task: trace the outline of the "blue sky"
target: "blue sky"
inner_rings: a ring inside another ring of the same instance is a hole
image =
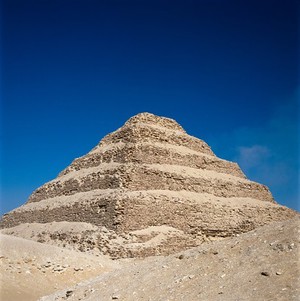
[[[52,179],[76,157],[82,156],[98,143],[103,136],[119,127],[132,115],[146,111],[176,119],[190,134],[205,140],[219,157],[238,162],[243,170],[250,179],[268,185],[277,202],[299,210],[298,190],[299,182],[299,152],[298,148],[299,126],[298,30],[299,6],[292,0],[237,1],[225,0],[172,1],[156,0],[133,1],[69,0],[3,0],[2,5],[1,46],[1,213],[6,212],[24,203],[35,188]]]

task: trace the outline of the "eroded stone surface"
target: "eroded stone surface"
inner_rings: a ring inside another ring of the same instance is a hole
[[[237,164],[218,158],[204,141],[188,135],[178,123],[171,119],[147,113],[141,113],[131,118],[119,129],[103,138],[98,145],[83,157],[76,159],[53,180],[45,184],[33,192],[27,203],[3,216],[0,227],[6,229],[2,232],[27,238],[65,246],[83,251],[91,251],[95,253],[109,255],[114,258],[127,257],[143,257],[152,255],[167,254],[186,249],[206,241],[237,235],[273,221],[285,220],[297,215],[294,211],[277,204],[266,186],[248,180]],[[57,232],[53,228],[53,222],[82,223],[89,223],[93,228],[87,231],[82,230]],[[153,229],[153,227],[170,227],[175,230],[168,233],[158,231],[144,235],[137,235],[134,231]],[[26,223],[35,230],[30,238],[22,227]],[[43,226],[31,226],[30,223],[48,224],[48,231],[42,230]],[[110,232],[109,240],[102,229],[106,229]]]

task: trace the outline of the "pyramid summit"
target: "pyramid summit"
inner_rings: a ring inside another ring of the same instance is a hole
[[[268,188],[261,184],[248,180],[237,164],[218,158],[203,140],[190,136],[175,120],[146,113],[141,113],[132,117],[120,128],[104,137],[97,146],[84,156],[76,159],[53,180],[35,190],[24,205],[3,216],[0,226],[8,233],[12,231],[22,237],[28,238],[22,227],[25,222],[34,234],[31,238],[38,240],[42,233],[49,233],[42,239],[54,244],[66,244],[84,251],[91,250],[117,258],[123,257],[167,254],[198,245],[205,241],[233,236],[271,222],[288,219],[294,216],[295,212],[275,202]]]
[[[184,129],[174,120],[170,118],[164,117],[160,117],[150,113],[144,112],[146,113],[140,113],[130,118],[125,124],[129,125],[131,124],[142,123],[155,125],[174,130],[183,131],[181,132],[186,133]]]

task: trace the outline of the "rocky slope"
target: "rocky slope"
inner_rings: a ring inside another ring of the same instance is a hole
[[[272,222],[289,219],[297,214],[293,211],[277,204],[266,186],[248,180],[237,164],[218,158],[204,141],[188,135],[178,123],[171,119],[147,113],[141,113],[131,118],[119,129],[103,138],[98,145],[86,155],[73,161],[71,165],[61,172],[58,177],[34,191],[27,203],[3,216],[0,226],[3,234],[10,234],[39,241],[98,254],[107,254],[113,258],[132,257],[143,257],[152,255],[169,254],[195,246],[207,241],[235,236]]]
[[[47,297],[43,297],[40,301],[80,301],[117,300],[121,301],[148,300],[163,301],[167,300],[178,301],[210,300],[217,301],[250,301],[254,300],[261,301],[294,301],[299,300],[300,290],[300,269],[299,256],[300,228],[299,217],[288,221],[273,223],[233,238],[228,238],[220,241],[205,243],[198,247],[176,254],[165,257],[149,257],[145,259],[123,262],[123,268],[106,273],[88,281],[73,286]]]
[[[65,249],[15,237],[0,234],[0,241],[1,245],[0,252],[0,265],[1,271],[0,275],[1,279],[0,300],[5,301],[35,301],[40,297],[52,293],[69,285],[73,285],[79,282],[112,270],[119,268],[118,264],[106,258],[87,255],[81,252],[70,251]]]

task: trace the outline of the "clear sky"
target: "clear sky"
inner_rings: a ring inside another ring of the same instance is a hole
[[[168,0],[127,0],[2,0],[1,13],[1,214],[23,204],[34,189],[52,179],[76,157],[82,156],[98,143],[103,136],[119,127],[132,115],[145,111],[175,119],[192,135],[205,140],[219,157],[238,162],[243,170],[250,179],[268,185],[276,200],[283,205],[299,209],[298,191],[299,153],[298,145],[299,129],[298,26],[299,8],[296,0],[242,0],[238,1],[224,0]]]

